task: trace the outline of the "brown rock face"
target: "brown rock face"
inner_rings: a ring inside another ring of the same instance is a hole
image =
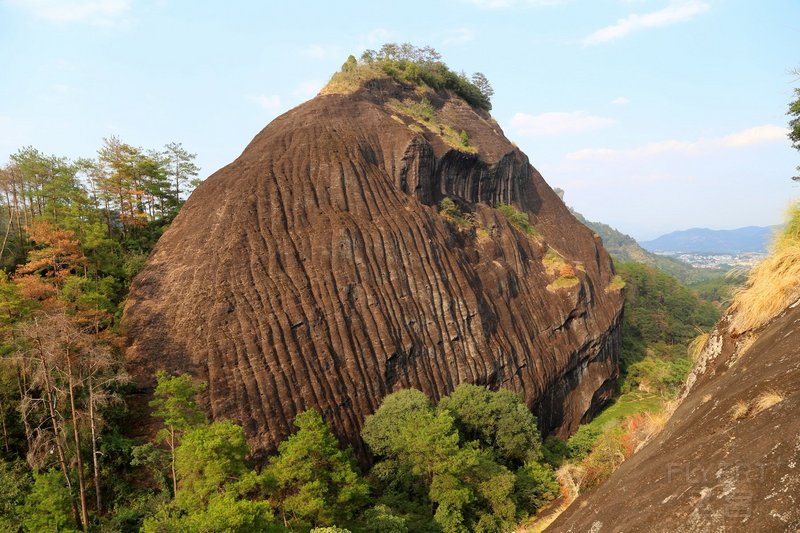
[[[627,461],[598,489],[577,499],[547,531],[562,532],[800,532],[800,421],[800,301],[782,315],[760,330],[735,337],[728,330],[728,317],[723,318],[715,329],[689,378],[682,402],[660,434]]]
[[[387,108],[387,101],[422,98],[412,90],[387,79],[370,81],[355,93],[320,96],[279,117],[258,134],[238,159],[211,176],[193,193],[134,282],[124,316],[129,369],[146,395],[152,386],[154,371],[189,372],[209,383],[203,402],[211,416],[241,423],[258,453],[269,452],[292,431],[295,414],[316,407],[339,436],[359,447],[358,437],[364,418],[376,410],[384,396],[401,388],[416,387],[437,398],[464,382],[516,389],[535,411],[544,430],[568,434],[610,395],[616,372],[622,301],[620,291],[606,291],[613,275],[611,261],[597,238],[574,218],[521,152],[511,144],[488,113],[474,110],[458,97],[445,93],[426,95],[436,110],[437,123],[416,123],[410,115]],[[579,283],[565,288],[546,287],[560,276],[542,262],[550,247],[575,269]],[[527,214],[541,237],[526,236],[492,206],[509,202]],[[468,134],[475,154],[447,146],[441,123]],[[437,212],[442,198],[451,196],[472,223],[458,225]]]

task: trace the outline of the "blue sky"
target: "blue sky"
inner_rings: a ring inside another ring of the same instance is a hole
[[[651,238],[668,231],[697,226],[723,228],[777,223],[790,200],[800,195],[800,187],[790,180],[800,159],[786,138],[786,107],[800,81],[789,72],[800,67],[800,1],[787,0],[461,0],[389,2],[207,2],[168,0],[0,0],[0,162],[23,145],[33,145],[45,152],[72,157],[93,155],[105,137],[115,134],[127,142],[151,149],[176,140],[197,154],[204,177],[235,158],[258,131],[279,114],[312,97],[349,55],[391,41],[433,45],[453,69],[485,72],[495,88],[493,115],[551,185],[566,189],[566,201],[593,220],[604,221],[636,237]]]

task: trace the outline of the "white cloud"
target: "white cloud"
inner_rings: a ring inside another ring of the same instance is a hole
[[[519,135],[549,135],[581,133],[606,127],[616,123],[613,119],[589,114],[583,111],[575,111],[571,112],[550,112],[537,115],[532,115],[524,113],[516,113],[511,120],[511,126]]]
[[[323,46],[314,44],[306,47],[302,50],[302,54],[313,59],[324,60],[337,58],[341,56],[341,49],[336,46]]]
[[[7,0],[8,4],[25,11],[33,16],[54,22],[64,23],[77,22],[83,22],[96,25],[109,25],[117,21],[129,11],[131,0]]]
[[[475,30],[468,28],[459,28],[445,31],[441,36],[441,43],[445,46],[452,46],[464,44],[475,39],[476,34]]]
[[[610,103],[614,105],[624,105],[629,103],[629,99],[626,97],[621,96],[612,100]]]
[[[773,125],[764,125],[755,127],[732,134],[725,137],[721,141],[724,146],[729,147],[739,147],[744,146],[777,140],[786,140],[788,132],[788,130],[782,127]]]
[[[467,3],[471,4],[481,9],[491,10],[508,8],[520,6],[525,7],[540,7],[557,5],[564,3],[565,0],[462,0]]]
[[[310,98],[316,95],[320,90],[323,87],[324,83],[318,80],[310,80],[299,83],[293,92],[294,95],[304,99]]]
[[[250,96],[249,99],[257,104],[265,110],[272,112],[275,112],[280,110],[282,106],[281,99],[279,95],[258,95],[256,96]]]
[[[392,34],[390,31],[383,28],[376,28],[367,33],[362,39],[368,46],[376,46],[381,45],[385,43],[390,40]]]
[[[640,158],[668,154],[696,155],[719,149],[738,148],[780,140],[785,140],[788,132],[786,128],[773,125],[764,125],[751,128],[722,137],[709,139],[702,139],[695,141],[665,140],[630,149],[591,148],[578,150],[567,154],[567,160],[573,160],[624,158]]]
[[[660,27],[689,20],[697,15],[707,11],[711,8],[708,3],[697,0],[685,0],[681,1],[674,1],[668,6],[660,10],[644,14],[631,14],[612,25],[601,28],[584,38],[582,42],[586,45],[595,45],[622,38],[634,31],[649,28]]]

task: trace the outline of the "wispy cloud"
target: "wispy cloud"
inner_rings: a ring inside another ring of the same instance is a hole
[[[697,181],[696,177],[689,175],[678,175],[667,173],[656,173],[639,174],[635,173],[617,176],[601,177],[595,176],[590,179],[586,178],[567,179],[564,183],[564,187],[569,191],[600,189],[598,190],[607,190],[613,188],[649,187],[656,184],[671,183],[684,183]]]
[[[515,7],[540,7],[557,5],[565,2],[565,0],[462,0],[481,9],[494,10]]]
[[[455,29],[447,30],[441,34],[441,44],[445,46],[454,46],[464,44],[475,39],[476,34],[475,30],[468,28],[457,28]]]
[[[621,96],[612,100],[610,103],[614,105],[624,105],[629,103],[629,99],[626,97]]]
[[[282,107],[281,99],[279,95],[257,95],[255,96],[249,96],[248,99],[259,105],[263,109],[270,112],[275,112],[279,111]]]
[[[584,38],[582,42],[586,45],[595,45],[623,38],[632,32],[649,28],[661,27],[689,20],[698,15],[711,9],[708,3],[697,0],[684,0],[680,1],[674,1],[667,7],[657,11],[643,14],[631,14],[624,18],[618,20],[615,24],[601,28]]]
[[[581,133],[606,127],[615,123],[614,119],[589,114],[583,111],[574,111],[572,112],[550,112],[537,115],[532,115],[524,113],[516,113],[511,120],[511,126],[518,134],[526,136],[567,134]]]
[[[786,140],[788,130],[784,127],[773,125],[762,125],[731,134],[720,138],[704,139],[693,141],[667,140],[652,143],[639,147],[628,149],[591,148],[578,150],[567,154],[567,159],[575,160],[622,158],[642,158],[668,154],[696,155],[719,149],[739,148],[759,144],[780,140]]]
[[[310,98],[316,95],[320,90],[323,87],[324,83],[320,81],[315,79],[316,80],[310,80],[304,81],[297,85],[297,86],[293,92],[295,96],[305,99]]]
[[[341,57],[342,53],[340,47],[336,46],[325,46],[314,44],[306,47],[302,50],[302,54],[307,57],[314,59],[322,60],[335,59]]]
[[[26,12],[33,16],[53,22],[64,23],[80,22],[96,25],[110,25],[118,21],[129,12],[131,0],[5,0],[8,4]]]

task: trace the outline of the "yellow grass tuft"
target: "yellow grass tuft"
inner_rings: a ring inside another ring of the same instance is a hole
[[[752,410],[751,416],[754,416],[766,410],[783,401],[785,397],[783,393],[774,389],[769,389],[769,390],[762,392],[755,401]]]
[[[743,400],[739,400],[734,405],[731,411],[731,420],[737,421],[746,417],[750,409],[747,402]]]
[[[689,343],[687,351],[691,361],[697,361],[705,346],[707,342],[709,337],[709,333],[704,333],[699,335]]]
[[[542,263],[546,271],[553,275],[558,275],[563,266],[567,264],[566,260],[557,251],[549,247],[548,248],[542,260]]]
[[[753,268],[744,287],[735,293],[731,307],[732,315],[729,330],[734,334],[738,334],[761,327],[789,306],[800,299],[800,201],[790,208],[788,221],[783,231],[776,237],[770,256]]]
[[[389,78],[383,71],[368,64],[361,64],[350,70],[336,72],[325,86],[319,93],[320,95],[333,94],[349,94],[354,92],[359,89],[364,82],[371,79]]]

